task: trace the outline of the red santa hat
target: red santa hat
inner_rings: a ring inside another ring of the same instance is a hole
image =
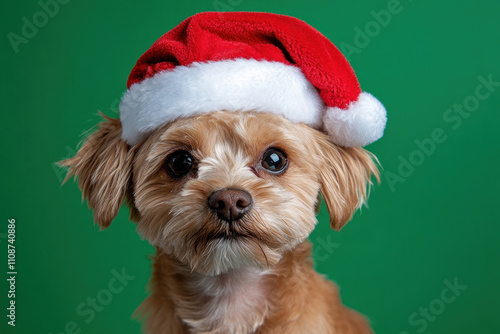
[[[131,145],[135,145],[149,133],[169,122],[181,118],[219,110],[236,111],[255,111],[279,114],[294,122],[301,122],[326,132],[336,144],[347,147],[368,145],[382,136],[386,122],[386,112],[384,106],[372,95],[361,90],[354,72],[345,57],[327,38],[305,22],[292,17],[267,13],[245,12],[207,12],[194,15],[161,37],[139,58],[128,79],[127,88],[120,105],[120,117],[123,127],[122,138]]]

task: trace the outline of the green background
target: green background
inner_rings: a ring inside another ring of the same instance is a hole
[[[0,301],[2,333],[64,333],[73,321],[83,333],[140,333],[140,324],[129,317],[146,295],[152,248],[136,234],[134,224],[128,221],[128,210],[123,208],[110,228],[100,233],[76,185],[71,182],[61,187],[62,172],[54,167],[54,162],[71,155],[86,130],[98,122],[97,110],[114,115],[128,75],[136,60],[158,37],[195,12],[216,10],[267,11],[295,16],[313,25],[347,52],[363,89],[377,96],[387,107],[389,119],[384,138],[367,148],[378,156],[384,169],[381,185],[373,188],[369,204],[339,233],[329,230],[326,210],[322,209],[318,226],[312,236],[318,270],[339,284],[344,303],[369,316],[377,333],[391,334],[414,333],[500,333],[500,287],[500,220],[498,216],[500,87],[478,88],[480,77],[500,82],[500,1],[459,1],[401,0],[398,7],[388,0],[326,1],[252,1],[248,0],[132,1],[73,0],[64,5],[15,51],[7,34],[22,35],[23,16],[30,22],[43,8],[34,0],[4,2],[0,13],[1,37],[1,191],[0,260],[1,264]],[[7,219],[16,218],[17,275],[17,327],[6,326]],[[80,316],[75,310],[88,299],[105,295],[114,270],[134,276],[90,322],[90,315]],[[442,294],[446,281],[467,287],[450,303],[443,303]],[[389,22],[376,23],[377,12],[397,8]],[[462,116],[448,109],[467,102],[471,112]],[[431,307],[427,320],[419,311]],[[417,142],[426,144],[423,154]],[[431,139],[436,130],[441,137]]]

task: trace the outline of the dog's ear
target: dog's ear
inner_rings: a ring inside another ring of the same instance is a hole
[[[371,179],[372,174],[379,182],[379,173],[374,161],[376,159],[372,154],[360,147],[350,148],[340,147],[334,144],[326,137],[322,137],[317,141],[319,148],[319,177],[321,185],[320,190],[324,200],[330,216],[331,227],[336,230],[340,230],[352,217],[355,211],[365,202],[372,184]]]
[[[83,198],[87,199],[89,207],[94,210],[94,219],[103,230],[108,227],[117,214],[126,194],[130,181],[133,157],[126,142],[121,139],[122,128],[120,120],[107,117],[102,115],[104,119],[98,126],[97,130],[89,135],[74,157],[61,161],[58,165],[69,168],[64,183],[72,176],[78,179],[78,185],[82,192]]]

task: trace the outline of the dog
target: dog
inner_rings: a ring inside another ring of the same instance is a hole
[[[308,237],[317,223],[316,217],[322,196],[330,216],[331,227],[339,231],[366,200],[373,178],[379,179],[376,157],[361,147],[343,147],[336,144],[322,131],[301,123],[294,123],[280,115],[262,112],[239,112],[219,110],[180,119],[165,124],[131,147],[121,138],[122,126],[120,119],[106,117],[85,141],[74,157],[64,160],[61,165],[69,168],[66,179],[74,176],[101,229],[108,227],[124,201],[130,209],[130,219],[136,223],[138,232],[156,248],[149,295],[136,312],[145,322],[145,332],[153,334],[299,334],[373,333],[365,317],[342,305],[337,287],[314,271]]]

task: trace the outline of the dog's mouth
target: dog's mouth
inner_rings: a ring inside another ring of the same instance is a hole
[[[196,246],[201,245],[208,245],[215,242],[226,241],[239,241],[251,239],[258,240],[260,241],[262,239],[256,233],[240,226],[233,224],[227,224],[223,228],[215,229],[217,230],[207,231],[206,229],[202,229],[195,233],[191,238]]]
[[[219,234],[215,239],[229,240],[229,241],[233,240],[238,240],[252,238],[256,238],[253,236],[236,232],[232,232],[227,234],[226,233],[222,234]]]
[[[240,232],[233,228],[229,228],[228,230],[211,233],[207,236],[207,241],[218,240],[237,240],[251,238],[256,238],[258,237],[252,234],[254,233],[246,232]]]

